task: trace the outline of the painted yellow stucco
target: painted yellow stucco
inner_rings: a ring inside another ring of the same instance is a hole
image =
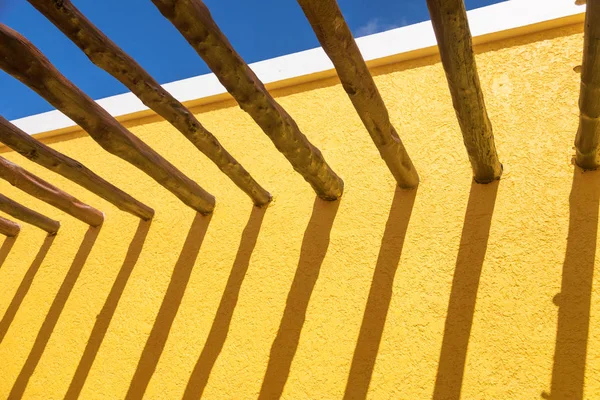
[[[273,205],[262,211],[169,124],[155,116],[128,121],[127,127],[218,198],[213,217],[200,217],[140,171],[103,150],[87,136],[78,133],[47,140],[56,149],[75,158],[157,211],[152,223],[144,223],[68,181],[9,151],[3,155],[105,212],[106,223],[95,230],[1,181],[0,192],[63,223],[58,236],[48,239],[41,230],[25,225],[17,239],[6,239],[0,249],[0,398],[55,399],[67,398],[100,399],[138,398],[159,399],[197,398],[218,399],[338,399],[342,398],[405,399],[470,399],[600,399],[600,274],[595,274],[600,172],[580,173],[572,164],[574,136],[577,128],[579,77],[572,69],[581,63],[582,25],[578,24],[479,45],[477,64],[505,175],[498,184],[472,185],[471,172],[439,59],[433,56],[377,67],[372,71],[393,120],[421,177],[418,191],[399,191],[337,79],[331,78],[275,90],[276,97],[345,182],[345,194],[339,203],[321,202],[257,126],[231,99],[194,108],[199,119],[274,197]]]

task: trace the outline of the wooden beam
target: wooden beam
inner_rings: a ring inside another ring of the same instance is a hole
[[[193,209],[203,214],[212,213],[216,199],[142,141],[127,130],[106,111],[62,75],[36,47],[21,35],[0,23],[0,68],[26,84],[80,126],[107,151],[127,161],[143,171]]]
[[[598,0],[587,2],[584,30],[583,61],[581,69],[581,79],[579,101],[580,116],[578,129],[575,140],[576,154],[576,162],[582,169],[593,170],[600,167],[600,157],[599,153],[600,141],[600,4]]]
[[[154,215],[154,210],[124,192],[102,178],[77,161],[60,153],[35,139],[12,124],[0,115],[0,142],[32,161],[76,183],[116,206],[118,208],[145,220],[151,220]]]
[[[2,234],[9,237],[13,237],[18,235],[20,231],[20,225],[7,219],[0,217],[0,234]]]
[[[388,111],[350,30],[341,12],[336,0],[298,0],[322,47],[333,63],[343,86],[381,155],[400,187],[410,189],[418,186],[419,178],[415,168],[402,142],[390,120]]]
[[[197,120],[193,114],[158,83],[132,58],[95,26],[68,0],[59,2],[48,0],[28,0],[31,4],[55,25],[81,49],[93,63],[112,75],[127,87],[147,106],[172,124],[203,153],[209,158],[241,189],[251,197],[255,205],[260,206],[268,204],[271,200],[271,194],[261,187],[234,157],[223,148],[217,139]]]
[[[208,65],[222,84],[236,100],[242,109],[250,115],[274,143],[276,147],[290,162],[296,171],[302,175],[311,185],[319,197],[326,200],[334,200],[340,197],[343,191],[343,182],[328,165],[319,150],[311,144],[292,118],[267,91],[263,84],[235,50],[213,20],[207,7],[199,0],[152,0],[163,15],[170,20]]]
[[[38,227],[52,235],[56,234],[60,227],[60,223],[22,205],[1,194],[0,195],[0,210],[12,216],[17,219]]]
[[[495,146],[491,122],[488,117],[477,71],[471,36],[465,6],[463,0],[427,0],[428,6],[440,53],[450,90],[453,103],[474,174],[474,178],[477,183],[489,183],[500,178],[502,171],[502,166],[499,161]]]
[[[17,165],[0,156],[0,177],[21,190],[51,205],[92,226],[100,226],[104,220],[104,216],[102,212],[81,202],[76,198],[36,176]]]

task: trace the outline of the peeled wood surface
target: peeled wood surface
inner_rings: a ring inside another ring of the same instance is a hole
[[[207,7],[200,0],[152,0],[163,15],[171,21],[203,59],[226,89],[236,100],[242,109],[249,114],[269,137],[278,149],[290,162],[296,171],[302,175],[311,185],[319,197],[326,200],[334,200],[340,197],[343,191],[343,182],[327,164],[320,151],[309,142],[290,115],[282,108],[268,92],[262,83],[232,46],[213,20]]]
[[[3,234],[9,237],[13,237],[17,235],[20,231],[20,225],[16,223],[1,217],[0,218],[0,234]]]
[[[0,210],[14,217],[15,218],[40,228],[52,235],[56,234],[60,227],[60,223],[22,205],[12,200],[1,194],[0,195]]]
[[[414,188],[418,186],[419,178],[415,168],[403,144],[390,120],[388,111],[340,9],[336,0],[298,0],[321,45],[333,63],[343,86],[381,155],[401,188]]]
[[[76,183],[99,196],[124,211],[146,220],[152,219],[154,215],[154,210],[140,202],[97,175],[80,163],[62,154],[33,138],[5,119],[0,116],[0,141],[15,151],[34,162]]]
[[[580,114],[580,121],[575,141],[576,153],[576,162],[581,168],[589,170],[597,169],[600,165],[599,147],[600,143],[600,4],[598,0],[588,1],[586,12],[584,34],[583,62],[581,72],[581,81],[579,102]]]
[[[98,226],[102,224],[104,220],[103,214],[99,211],[81,202],[76,198],[34,175],[17,165],[0,156],[0,178],[4,179],[14,186],[35,197],[47,203],[92,226]]]
[[[427,0],[428,6],[440,53],[450,90],[453,103],[474,174],[474,178],[477,183],[489,183],[500,178],[502,171],[502,166],[498,160],[491,123],[488,117],[477,71],[470,30],[468,24],[465,6],[462,0]]]
[[[48,0],[27,0],[43,14],[79,47],[89,58],[92,62],[112,75],[131,90],[144,104],[171,123],[203,153],[208,157],[241,189],[251,197],[255,205],[261,206],[271,202],[271,195],[257,183],[247,171],[238,163],[236,159],[223,148],[215,136],[203,127],[190,111],[164,89],[132,58],[106,36],[95,26],[68,0],[59,2]]]
[[[215,204],[215,198],[185,175],[147,145],[127,130],[107,112],[62,75],[43,54],[21,35],[0,23],[0,67],[35,91],[79,125],[97,142],[107,151],[129,162],[147,174],[189,206],[199,212],[205,214],[212,212]]]

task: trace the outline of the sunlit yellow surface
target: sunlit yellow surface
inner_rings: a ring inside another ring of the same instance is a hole
[[[276,97],[345,182],[346,191],[340,203],[322,203],[258,127],[232,100],[194,108],[198,118],[275,198],[267,211],[253,210],[251,201],[171,125],[154,116],[125,123],[136,134],[218,198],[213,217],[200,217],[140,171],[106,152],[88,137],[76,134],[52,141],[52,147],[76,159],[156,210],[155,220],[145,224],[68,181],[11,152],[3,155],[105,212],[106,223],[95,230],[2,182],[0,192],[63,223],[55,239],[26,224],[16,240],[4,240],[0,253],[0,398],[55,399],[117,399],[122,398],[177,399],[182,397],[216,399],[338,399],[342,398],[407,399],[504,399],[600,399],[600,273],[593,274],[597,239],[600,173],[578,173],[571,162],[578,115],[579,75],[572,70],[581,63],[582,24],[488,43],[477,48],[479,73],[504,170],[502,182],[485,186],[471,185],[471,171],[439,59],[434,56],[378,67],[373,72],[385,102],[423,182],[415,193],[396,190],[395,184],[338,81],[333,78],[275,90]]]

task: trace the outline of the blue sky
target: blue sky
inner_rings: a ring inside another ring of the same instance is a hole
[[[161,16],[150,0],[73,0],[74,4],[94,23],[134,58],[161,83],[165,83],[210,72],[201,59],[166,19]],[[231,0],[205,0],[215,19],[237,50],[249,63],[316,47],[318,43],[297,2],[293,0],[265,0],[253,1]],[[0,21],[18,31],[34,43],[63,74],[93,98],[97,99],[126,92],[126,88],[108,74],[93,65],[86,56],[24,0],[0,0]],[[423,21],[429,19],[425,0],[338,0],[347,21],[356,37]],[[54,109],[35,93],[15,79],[0,70],[0,114],[10,120]],[[500,2],[502,0],[466,0],[467,10]]]

